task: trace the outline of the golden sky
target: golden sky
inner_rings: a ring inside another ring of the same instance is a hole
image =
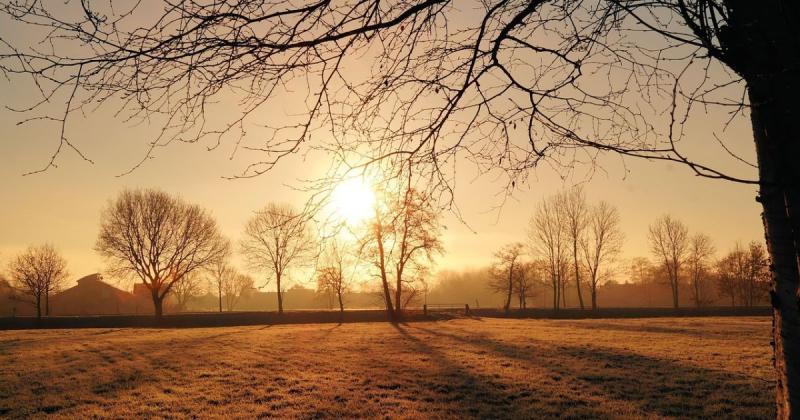
[[[175,144],[155,150],[155,157],[130,174],[119,177],[144,156],[157,127],[131,124],[116,118],[108,107],[85,118],[75,115],[68,126],[67,136],[95,163],[90,165],[68,150],[57,159],[58,166],[40,174],[22,176],[45,165],[57,145],[57,126],[49,122],[17,127],[20,115],[3,108],[0,116],[0,267],[26,246],[50,242],[67,257],[72,278],[103,270],[103,263],[93,249],[98,229],[98,215],[107,201],[125,187],[149,187],[162,189],[211,210],[224,233],[236,243],[250,214],[272,200],[301,206],[307,196],[293,189],[299,178],[310,178],[325,171],[329,158],[323,155],[293,156],[267,174],[251,179],[228,180],[223,177],[234,175],[259,156],[239,151],[231,160],[234,143],[229,141],[209,152],[204,144]],[[714,239],[718,252],[730,249],[736,241],[763,240],[755,187],[695,177],[685,166],[606,155],[600,159],[597,171],[587,179],[581,170],[566,181],[543,165],[498,212],[501,185],[490,177],[475,178],[475,169],[467,165],[458,169],[456,200],[468,227],[449,214],[444,214],[446,254],[439,259],[438,269],[457,269],[488,264],[495,250],[510,241],[526,241],[526,228],[536,203],[543,197],[571,184],[584,183],[590,201],[607,200],[619,208],[626,239],[623,249],[623,257],[650,256],[646,235],[648,224],[666,212],[685,222],[692,232],[704,232]],[[689,121],[684,148],[699,157],[722,163],[723,169],[736,164],[723,156],[711,134],[724,138],[728,147],[753,162],[752,134],[747,117],[739,117],[723,130],[727,115],[709,115]],[[0,89],[7,103],[23,105],[33,100],[35,92],[30,84],[20,79],[0,79]],[[300,94],[285,93],[269,110],[269,119],[295,113]],[[731,166],[739,175],[754,177],[754,170]]]

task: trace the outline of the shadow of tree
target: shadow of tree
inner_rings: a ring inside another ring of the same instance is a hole
[[[445,338],[458,345],[482,348],[506,358],[513,359],[528,367],[534,366],[547,369],[558,379],[576,381],[582,390],[594,394],[635,403],[645,413],[683,418],[717,418],[724,417],[753,418],[774,417],[774,406],[772,402],[772,384],[759,379],[739,374],[680,364],[673,360],[650,357],[632,352],[596,346],[555,345],[544,341],[532,339],[527,347],[498,341],[482,335],[469,334],[464,336],[412,325],[413,329],[440,338]]]

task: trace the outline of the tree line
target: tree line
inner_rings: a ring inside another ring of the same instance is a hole
[[[598,287],[606,282],[613,281],[624,271],[620,255],[625,236],[620,227],[620,215],[616,207],[607,202],[589,203],[583,187],[577,186],[545,198],[537,205],[528,223],[527,242],[514,242],[506,245],[495,252],[488,285],[491,290],[504,296],[504,310],[509,311],[515,296],[519,308],[526,309],[528,299],[544,286],[552,294],[552,307],[555,311],[567,306],[567,287],[574,287],[580,309],[598,310]],[[631,278],[638,282],[655,281],[669,285],[673,307],[678,309],[681,291],[687,286],[695,307],[709,305],[709,288],[715,286],[720,294],[730,299],[731,306],[739,305],[752,306],[765,298],[769,288],[769,260],[763,244],[751,242],[746,248],[737,243],[732,251],[715,260],[715,248],[710,237],[700,232],[690,235],[685,223],[669,215],[662,215],[648,227],[648,241],[654,262],[642,257],[633,258],[627,270]],[[584,301],[584,292],[587,288],[590,301],[589,306]]]
[[[353,225],[335,221],[319,227],[312,234],[314,222],[308,214],[285,204],[270,203],[253,214],[244,226],[243,236],[238,247],[249,269],[259,272],[264,286],[273,283],[276,294],[278,313],[284,312],[283,296],[288,275],[293,271],[311,271],[319,293],[335,299],[340,310],[344,312],[344,300],[354,283],[354,277],[378,279],[388,317],[393,320],[401,318],[405,307],[426,288],[426,277],[435,256],[442,253],[439,218],[428,198],[409,186],[381,187],[381,199],[375,202],[373,215]],[[235,247],[221,232],[215,220],[207,210],[161,191],[148,189],[123,190],[101,211],[100,230],[94,249],[105,260],[107,272],[119,278],[137,281],[148,290],[157,319],[163,316],[165,300],[170,296],[181,309],[206,286],[218,294],[218,311],[231,310],[242,296],[257,288],[255,278],[238,271],[231,262]],[[66,261],[51,244],[29,248],[12,259],[7,269],[11,284],[37,308],[37,317],[49,315],[49,297],[61,289],[68,275]]]

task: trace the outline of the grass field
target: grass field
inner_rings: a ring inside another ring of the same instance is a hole
[[[321,324],[191,329],[105,329],[0,331],[0,416],[25,417],[49,414],[60,417],[134,417],[168,415],[178,417],[344,417],[451,418],[477,417],[526,418],[559,417],[587,418],[738,417],[763,418],[774,416],[768,318],[670,318],[627,320],[510,320],[485,318],[413,323],[399,326],[383,323]]]

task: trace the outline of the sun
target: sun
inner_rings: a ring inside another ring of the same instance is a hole
[[[357,224],[370,217],[374,211],[375,195],[371,188],[366,184],[362,178],[351,178],[339,184],[334,190],[332,196],[333,209],[337,217],[351,225]]]

